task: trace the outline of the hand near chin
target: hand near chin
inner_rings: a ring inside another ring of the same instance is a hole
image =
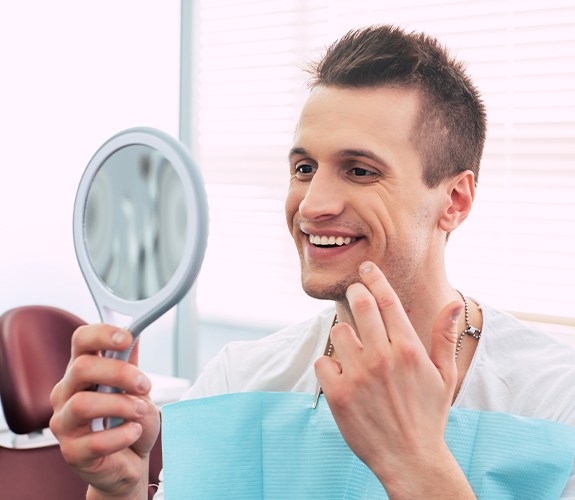
[[[357,335],[349,324],[342,323],[332,328],[331,337],[338,360],[322,356],[315,365],[317,375],[333,415],[344,438],[352,450],[380,479],[391,498],[434,497],[434,483],[445,474],[460,480],[455,495],[470,494],[470,488],[445,443],[444,435],[457,379],[455,353],[457,320],[463,305],[457,301],[445,306],[433,326],[431,352],[428,354],[412,326],[396,294],[381,271],[373,263],[367,262],[359,266],[361,283],[355,283],[348,288],[347,296],[357,329]],[[437,498],[450,498],[444,485],[439,485]]]

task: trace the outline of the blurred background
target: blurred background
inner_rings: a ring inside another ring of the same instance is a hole
[[[210,237],[204,266],[195,289],[177,309],[171,311],[142,335],[141,367],[156,373],[194,378],[208,359],[228,340],[255,338],[310,316],[330,304],[308,298],[300,289],[298,259],[284,222],[283,201],[288,185],[287,155],[298,114],[307,94],[305,66],[329,44],[350,29],[374,23],[391,23],[435,35],[468,65],[468,70],[483,94],[488,109],[489,132],[474,210],[465,225],[453,234],[448,245],[448,274],[453,285],[480,301],[538,323],[567,342],[575,343],[575,7],[573,1],[372,0],[198,0],[133,0],[88,2],[32,0],[0,3],[0,141],[3,151],[0,163],[0,312],[19,305],[44,304],[65,308],[89,322],[98,321],[97,312],[77,265],[72,238],[72,213],[77,184],[94,151],[111,135],[130,126],[152,126],[179,138],[190,147],[204,174],[210,207]]]

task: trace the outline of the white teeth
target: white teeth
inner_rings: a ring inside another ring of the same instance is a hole
[[[355,241],[355,238],[337,236],[339,237],[331,236],[323,236],[313,235],[309,234],[309,241],[311,244],[324,246],[331,245],[336,245],[340,246],[347,245]]]

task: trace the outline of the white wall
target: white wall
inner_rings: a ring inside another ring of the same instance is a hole
[[[72,212],[76,188],[84,168],[91,156],[105,139],[124,128],[143,125],[159,128],[177,137],[178,125],[180,2],[176,0],[153,1],[135,0],[80,2],[69,0],[34,0],[23,2],[1,2],[0,7],[1,76],[0,81],[0,239],[0,312],[23,304],[46,304],[65,308],[90,321],[97,321],[97,313],[79,270],[74,253],[72,235]],[[142,349],[143,366],[154,366],[155,371],[169,373],[171,360],[170,317],[155,327],[163,332],[147,336]]]

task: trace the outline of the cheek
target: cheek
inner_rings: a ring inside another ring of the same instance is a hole
[[[410,212],[405,214],[398,229],[401,234],[401,238],[414,254],[420,255],[426,253],[431,246],[436,227],[436,217],[434,216],[433,207],[424,203],[420,205],[411,207]]]
[[[292,232],[295,214],[297,213],[300,201],[298,193],[296,188],[293,185],[289,187],[285,202],[285,215],[287,224],[290,232]]]
[[[395,232],[395,218],[393,212],[380,196],[363,197],[357,206],[361,208],[358,213],[364,224],[368,227],[371,234],[371,238],[375,240],[384,240]]]
[[[379,246],[411,245],[416,244],[419,239],[423,242],[428,239],[424,234],[430,227],[432,216],[428,209],[419,204],[415,204],[410,200],[401,198],[392,200],[387,200],[380,196],[362,199],[362,205],[361,218],[369,229],[372,242]]]

